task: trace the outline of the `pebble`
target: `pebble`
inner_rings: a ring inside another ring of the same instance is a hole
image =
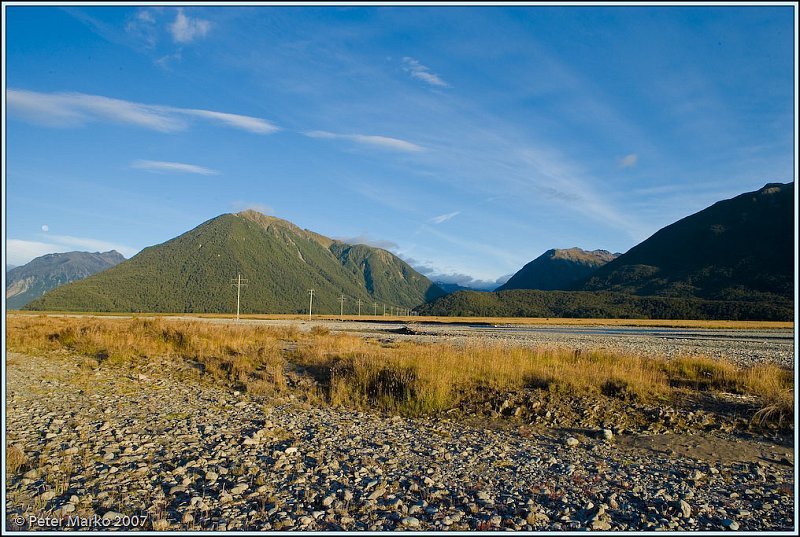
[[[660,453],[626,448],[623,440],[643,433],[633,424],[608,419],[582,429],[588,437],[610,440],[623,429],[626,434],[615,443],[585,442],[594,449],[572,449],[582,442],[564,433],[572,426],[567,408],[532,410],[524,401],[511,400],[508,409],[524,406],[526,413],[495,428],[483,422],[477,424],[445,414],[429,418],[387,418],[375,413],[311,405],[279,398],[267,403],[207,382],[199,383],[175,364],[146,370],[146,384],[106,365],[77,390],[68,389],[74,375],[65,371],[66,358],[27,357],[7,365],[7,445],[20,444],[27,456],[46,462],[7,478],[7,515],[21,514],[35,500],[62,502],[60,513],[104,513],[112,519],[123,506],[128,513],[146,513],[157,504],[164,520],[153,520],[153,530],[179,529],[183,523],[198,531],[285,531],[289,530],[382,532],[397,529],[425,531],[507,529],[522,531],[653,531],[658,528],[679,531],[792,531],[794,496],[781,490],[793,481],[793,465],[778,464],[752,465],[734,461],[698,462],[693,456],[669,457]],[[56,442],[43,438],[53,418],[63,418]],[[35,395],[43,378],[58,386],[47,399]],[[541,419],[552,410],[550,418],[564,422],[528,428],[528,420]],[[54,489],[41,491],[59,478],[68,480],[58,501]],[[64,456],[72,454],[70,475],[58,473]],[[783,447],[780,456],[794,457]]]

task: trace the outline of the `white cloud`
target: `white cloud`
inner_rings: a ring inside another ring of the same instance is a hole
[[[140,9],[134,16],[129,18],[125,27],[126,32],[134,39],[145,44],[146,48],[151,48],[155,47],[158,41],[158,31],[154,14],[152,10],[148,9]]]
[[[409,57],[403,57],[403,69],[413,77],[421,80],[433,86],[442,87],[449,87],[449,85],[437,75],[431,71],[428,67],[422,64],[416,59]]]
[[[269,134],[280,129],[267,120],[254,117],[204,110],[182,108],[160,105],[143,104],[101,96],[78,93],[43,93],[25,90],[8,89],[6,93],[9,111],[33,122],[49,126],[60,127],[80,126],[93,121],[106,121],[132,125],[162,132],[176,132],[186,130],[189,126],[186,117],[202,118],[211,122],[259,134]]]
[[[268,134],[280,130],[277,126],[265,120],[249,116],[195,109],[181,109],[180,112],[186,114],[213,120],[218,121],[229,126],[260,134]]]
[[[130,164],[132,168],[142,169],[155,172],[169,172],[190,173],[204,175],[218,175],[218,171],[200,166],[189,164],[174,162],[157,161],[147,160],[138,160]]]
[[[461,211],[457,211],[449,213],[440,215],[433,218],[429,220],[431,222],[435,224],[440,224],[453,218],[461,213]]]
[[[210,21],[197,18],[192,18],[188,17],[184,14],[183,9],[178,9],[175,21],[169,27],[170,31],[175,42],[180,43],[188,43],[198,38],[206,37],[211,27]]]
[[[333,139],[341,139],[353,141],[357,143],[376,146],[387,149],[408,152],[416,152],[423,151],[424,148],[416,144],[400,139],[382,136],[357,134],[340,134],[323,131],[311,131],[304,133],[306,136],[314,138]]]
[[[41,226],[42,231],[47,232],[49,231],[49,226],[45,224]]]
[[[638,159],[638,155],[633,153],[626,156],[619,160],[619,167],[624,168],[633,167],[637,163]]]
[[[349,244],[361,244],[378,248],[390,251],[396,251],[399,247],[398,243],[388,240],[371,238],[368,234],[364,233],[353,237],[333,237],[336,239]]]
[[[62,253],[79,250],[83,251],[102,252],[116,249],[128,259],[140,251],[128,246],[87,238],[83,238],[61,235],[48,235],[49,242],[44,242],[14,239],[8,239],[6,243],[7,257],[7,263],[17,266],[23,265],[38,257],[52,253]]]

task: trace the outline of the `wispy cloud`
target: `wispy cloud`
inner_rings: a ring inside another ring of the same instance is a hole
[[[16,266],[23,265],[40,256],[52,253],[61,253],[78,250],[85,251],[103,251],[116,250],[128,259],[140,251],[128,246],[94,239],[60,235],[53,235],[47,234],[47,242],[13,239],[8,239],[6,243],[7,255],[7,262]]]
[[[430,219],[429,222],[436,224],[441,224],[453,218],[461,213],[461,211],[456,211],[449,213],[440,215]]]
[[[106,121],[132,125],[162,132],[176,132],[186,130],[189,126],[188,118],[197,118],[258,134],[269,134],[280,130],[277,126],[266,120],[254,117],[214,111],[138,103],[101,96],[78,93],[45,93],[15,89],[8,89],[6,94],[9,111],[37,123],[49,126],[62,127],[78,126],[94,121]]]
[[[380,248],[391,251],[395,251],[399,248],[398,244],[389,240],[377,239],[370,237],[367,233],[363,233],[353,237],[334,237],[336,239],[349,244],[360,244]]]
[[[171,34],[175,42],[180,43],[189,43],[199,38],[205,37],[211,29],[211,22],[198,18],[192,18],[185,15],[183,9],[178,9],[175,21],[169,27]]]
[[[456,272],[443,272],[437,269],[429,262],[421,262],[411,257],[400,255],[402,259],[418,272],[432,281],[451,284],[455,284],[460,286],[478,290],[493,290],[506,282],[514,274],[507,274],[493,280],[475,278],[467,274]]]
[[[432,72],[428,67],[422,64],[416,59],[409,57],[405,57],[402,59],[403,65],[403,69],[413,77],[421,80],[433,86],[442,87],[449,87],[449,85],[436,74]]]
[[[619,168],[627,168],[632,167],[637,164],[638,159],[638,155],[634,153],[627,155],[619,160]]]
[[[129,18],[125,26],[125,31],[134,39],[145,44],[146,48],[151,48],[155,47],[158,41],[158,30],[154,13],[151,9],[139,9],[133,16]]]
[[[333,139],[349,140],[357,143],[379,147],[386,149],[408,152],[419,152],[424,150],[424,148],[416,144],[403,140],[384,136],[356,134],[342,134],[325,131],[312,131],[303,133],[307,136],[312,138]]]
[[[141,169],[154,172],[170,172],[189,173],[203,175],[218,175],[219,171],[204,167],[190,164],[174,162],[143,160],[138,160],[131,163],[131,168]]]

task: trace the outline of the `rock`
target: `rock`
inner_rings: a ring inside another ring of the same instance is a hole
[[[206,481],[212,482],[216,481],[218,477],[217,473],[216,473],[212,471],[207,471],[204,477]]]
[[[383,495],[386,491],[385,487],[380,486],[374,490],[367,498],[370,500],[375,500]]]
[[[600,434],[601,438],[604,440],[608,441],[613,439],[614,435],[611,429],[603,429]]]
[[[692,511],[691,506],[684,500],[679,500],[678,505],[682,518],[687,519],[691,517]]]
[[[412,528],[416,528],[420,526],[420,521],[416,517],[410,516],[406,517],[401,520],[401,524],[406,527]]]
[[[43,501],[46,502],[52,500],[56,495],[55,491],[53,490],[49,490],[44,492],[38,497]]]
[[[739,524],[735,520],[729,519],[726,518],[721,521],[721,525],[722,529],[728,530],[735,531],[739,529]]]
[[[566,446],[571,447],[575,447],[579,445],[580,444],[579,440],[573,437],[568,437],[565,441]]]
[[[112,511],[108,511],[103,515],[102,520],[111,522],[115,522],[121,519],[124,515],[118,512]]]
[[[182,519],[182,523],[185,524],[191,524],[195,521],[191,513],[187,512],[183,515]]]
[[[248,485],[246,484],[240,483],[230,489],[230,494],[234,496],[239,495],[246,491],[248,489]]]

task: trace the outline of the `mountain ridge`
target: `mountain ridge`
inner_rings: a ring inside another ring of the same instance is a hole
[[[112,267],[125,260],[124,256],[115,250],[104,252],[91,252],[75,251],[63,253],[52,253],[37,257],[25,265],[15,267],[7,272],[6,289],[6,304],[8,309],[19,309],[46,293],[62,285],[85,278],[94,274]]]
[[[589,251],[576,247],[565,249],[550,249],[524,266],[517,272],[504,284],[495,290],[500,291],[519,289],[556,290],[569,290],[578,281],[586,278],[600,267],[616,258],[619,254],[613,254],[606,250],[595,250]]]
[[[230,285],[231,279],[242,273],[248,284],[241,292],[241,312],[302,313],[308,311],[309,289],[315,289],[313,308],[314,313],[339,313],[340,307],[339,296],[346,295],[345,312],[357,312],[358,299],[366,311],[366,303],[380,302],[389,305],[411,308],[445,293],[389,251],[363,245],[350,245],[301,228],[286,220],[249,210],[217,216],[166,242],[146,248],[134,257],[98,278],[90,278],[62,288],[29,305],[29,309],[52,309],[102,311],[201,312],[217,313],[235,311],[236,295]]]

